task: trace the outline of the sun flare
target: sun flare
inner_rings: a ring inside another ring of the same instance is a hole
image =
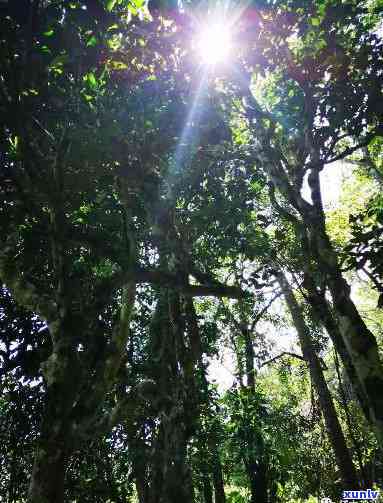
[[[232,40],[230,27],[227,23],[221,22],[214,22],[214,23],[207,25],[202,28],[199,37],[198,35],[197,47],[198,53],[204,64],[213,65],[227,61],[230,55],[232,48]]]

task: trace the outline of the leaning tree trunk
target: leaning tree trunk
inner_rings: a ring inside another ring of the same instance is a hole
[[[340,425],[336,412],[333,401],[325,380],[319,359],[314,348],[308,326],[306,324],[300,307],[283,273],[278,273],[278,280],[280,284],[289,310],[297,331],[303,355],[308,365],[312,382],[317,392],[320,405],[327,431],[341,475],[343,487],[349,489],[358,487],[358,480],[355,468]]]
[[[360,381],[363,387],[364,394],[368,399],[369,416],[376,433],[379,443],[383,444],[383,369],[376,340],[363,321],[350,296],[350,287],[342,276],[335,253],[327,237],[322,235],[322,239],[316,239],[317,245],[317,253],[320,258],[318,262],[327,275],[327,281],[332,296],[334,311],[339,321],[339,328],[345,344],[353,362]]]
[[[309,139],[311,150],[312,166],[308,179],[311,192],[312,204],[309,209],[302,209],[301,215],[306,228],[311,257],[315,260],[319,271],[323,274],[331,294],[333,302],[333,308],[339,324],[339,329],[358,376],[365,395],[368,399],[369,417],[379,442],[383,446],[383,368],[376,339],[367,327],[351,298],[351,288],[343,277],[336,253],[327,233],[320,186],[319,174],[323,166],[319,153],[313,141]]]
[[[328,302],[323,294],[319,293],[312,277],[309,273],[305,272],[304,279],[304,286],[308,293],[308,300],[314,312],[325,328],[329,336],[333,343],[336,350],[340,357],[348,378],[356,397],[367,420],[370,421],[368,399],[366,395],[362,384],[356,371],[354,363],[351,359],[338,326],[335,320]]]
[[[365,410],[366,416],[369,420],[375,432],[379,443],[383,446],[383,368],[376,339],[367,327],[351,298],[351,288],[343,277],[338,261],[338,257],[326,231],[325,220],[321,197],[319,178],[320,165],[318,160],[318,165],[312,168],[308,179],[313,203],[309,208],[301,205],[301,214],[308,244],[309,255],[315,263],[317,269],[325,280],[331,294],[333,303],[333,310],[337,320],[338,328],[356,372],[359,382],[356,386],[356,391],[360,397],[362,406]]]

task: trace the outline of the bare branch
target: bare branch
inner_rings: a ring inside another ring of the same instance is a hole
[[[304,357],[298,354],[290,352],[285,351],[278,355],[262,363],[259,368],[263,368],[262,367],[274,362],[275,361],[285,356],[289,356],[300,360],[305,361]]]
[[[268,303],[264,308],[262,308],[260,312],[256,314],[255,318],[253,320],[250,331],[251,333],[254,331],[255,327],[258,322],[268,310],[275,300],[281,296],[283,291],[279,291]]]

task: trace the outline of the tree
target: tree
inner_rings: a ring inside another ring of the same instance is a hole
[[[332,444],[342,478],[343,487],[357,487],[358,483],[355,467],[339,422],[332,398],[326,383],[321,366],[320,361],[315,351],[309,330],[306,324],[299,305],[283,273],[278,273],[278,279],[286,301],[287,305],[296,327],[303,355],[309,367],[311,377],[313,384],[317,391],[320,405],[324,418],[329,437]]]
[[[253,49],[246,58],[260,76],[273,74],[266,81],[265,90],[274,96],[275,105],[270,113],[248,88],[245,77],[236,85],[244,102],[244,114],[256,140],[254,154],[258,160],[258,167],[267,174],[270,186],[270,197],[284,218],[292,223],[309,259],[305,269],[319,278],[318,288],[327,287],[333,299],[333,307],[341,334],[355,369],[359,386],[368,400],[369,416],[380,442],[382,438],[382,399],[380,392],[383,373],[376,340],[367,327],[350,296],[350,288],[342,274],[338,255],[327,233],[320,186],[320,173],[325,165],[344,158],[368,144],[381,135],[381,117],[376,107],[380,99],[381,60],[376,50],[382,42],[372,31],[374,21],[360,3],[350,2],[338,7],[330,3],[303,6],[298,1],[293,15],[287,17],[281,1],[266,14],[259,10],[257,21],[250,29],[255,31],[262,44],[251,42]],[[300,194],[306,174],[310,190],[311,203]],[[345,35],[351,18],[358,19],[350,38]],[[366,58],[368,54],[370,67],[366,72]],[[349,107],[345,107],[344,96],[348,96]],[[282,118],[287,112],[290,118],[288,122]],[[279,203],[275,191],[284,199]],[[291,37],[294,32],[298,37],[294,42]]]

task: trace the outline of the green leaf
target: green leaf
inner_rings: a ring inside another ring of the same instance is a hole
[[[68,54],[61,54],[57,56],[56,56],[51,62],[49,66],[51,69],[60,67],[64,65],[68,62],[69,57]]]
[[[109,64],[110,68],[114,70],[124,70],[128,68],[127,64],[124,64],[126,63],[119,61],[115,61],[113,60],[109,62]]]
[[[93,34],[88,40],[86,45],[88,46],[86,47],[93,47],[97,45],[97,39]]]
[[[95,73],[90,72],[84,76],[84,80],[86,81],[89,86],[89,87],[93,89],[97,87],[97,80],[94,74]]]
[[[50,54],[52,53],[49,47],[45,45],[43,46],[41,46],[40,51],[41,52],[45,54]]]
[[[108,0],[106,6],[106,8],[109,12],[112,11],[116,3],[116,0]]]
[[[51,29],[47,31],[42,34],[47,37],[51,37],[54,33],[54,31],[55,30]]]

